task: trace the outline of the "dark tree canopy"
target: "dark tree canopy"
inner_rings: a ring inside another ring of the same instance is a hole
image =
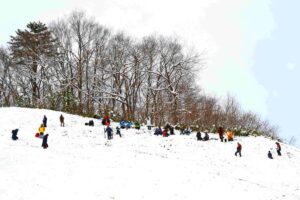
[[[18,64],[26,64],[30,61],[35,62],[39,59],[40,56],[54,56],[56,51],[55,50],[56,45],[55,44],[55,39],[51,36],[51,32],[48,29],[46,25],[41,22],[30,22],[27,26],[28,30],[22,30],[18,29],[16,32],[16,36],[11,36],[11,41],[9,42],[11,49],[13,57],[17,60],[19,60]]]
[[[31,22],[27,25],[27,29],[23,30],[18,29],[16,32],[16,36],[11,36],[11,41],[9,42],[11,50],[13,64],[17,67],[24,67],[23,72],[25,72],[30,82],[32,93],[32,103],[35,103],[40,96],[39,91],[40,84],[39,83],[38,76],[41,80],[45,74],[43,74],[44,60],[55,57],[56,53],[56,41],[52,36],[46,25],[41,22]]]

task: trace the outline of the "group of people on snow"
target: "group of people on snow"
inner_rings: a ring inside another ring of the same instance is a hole
[[[48,147],[48,138],[49,134],[44,134],[46,130],[47,124],[47,118],[45,114],[41,124],[38,129],[38,133],[36,133],[36,137],[43,139],[42,144],[42,148],[47,149]],[[155,129],[154,135],[162,135],[163,137],[167,137],[170,135],[174,135],[174,127],[168,124],[167,124],[163,131],[160,126]],[[227,136],[227,140],[224,136],[224,128],[220,126],[217,130],[218,135],[221,142],[233,141],[233,134],[232,130],[228,130],[226,134]],[[107,139],[109,140],[113,139],[113,130],[110,126],[110,120],[107,114],[102,120],[102,125],[106,126],[105,131],[107,134]],[[198,141],[208,141],[209,139],[208,131],[204,131],[204,137],[203,138],[200,131],[196,132],[196,137]],[[123,119],[120,123],[121,126],[116,126],[116,134],[122,137],[121,132],[121,128],[128,128],[127,124]],[[237,141],[237,146],[235,156],[242,156],[241,152],[242,150],[242,145]],[[184,129],[180,129],[180,135],[188,135],[193,131],[189,128]],[[20,129],[13,129],[12,132],[12,140],[18,140],[17,134]],[[279,142],[275,142],[278,156],[281,156],[281,146]],[[61,114],[59,118],[61,127],[65,126],[64,120],[64,116]],[[272,151],[268,151],[267,157],[273,160],[273,156],[271,152]],[[148,120],[147,123],[148,130],[151,130],[152,125]],[[91,120],[85,125],[94,126],[94,122]],[[140,124],[135,122],[135,128],[140,130]]]
[[[203,138],[202,137],[201,132],[199,131],[197,132],[196,137],[199,142],[200,140],[203,141],[208,141],[209,139],[208,131],[206,131],[208,130],[204,131],[204,135],[205,134]]]
[[[279,156],[281,156],[281,146],[279,142],[274,143],[276,144],[276,149],[278,157]],[[273,159],[273,157],[271,152],[269,149],[268,153],[268,157],[269,159]]]
[[[45,114],[42,121],[43,122],[40,126],[38,130],[38,134],[37,132],[36,137],[42,138],[42,147],[45,149],[49,148],[48,147],[48,138],[49,134],[45,134],[44,136],[44,134],[46,130],[47,124],[47,118]]]
[[[220,140],[221,142],[225,141],[225,142],[229,141],[233,141],[233,139],[234,135],[232,130],[230,128],[226,133],[227,138],[228,139],[224,138],[224,132],[225,132],[223,127],[219,126],[221,127],[218,127],[217,131],[219,135]]]
[[[48,138],[49,134],[45,134],[46,129],[47,125],[47,118],[45,114],[42,120],[42,123],[40,125],[38,129],[38,131],[35,136],[35,137],[40,138],[42,138],[42,147],[45,149],[49,148],[48,147]],[[16,129],[12,130],[12,140],[18,140],[18,138],[17,134],[19,130],[20,129]],[[60,126],[64,127],[65,125],[64,120],[64,116],[61,114],[59,118],[60,122]]]
[[[155,135],[157,136],[162,135],[164,137],[169,137],[167,136],[176,134],[174,132],[174,127],[168,124],[164,127],[163,131],[162,128],[160,126],[155,129],[154,134]]]

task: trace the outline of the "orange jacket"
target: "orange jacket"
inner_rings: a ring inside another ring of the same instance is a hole
[[[227,134],[227,136],[228,140],[233,139],[233,132],[232,131],[228,131]]]

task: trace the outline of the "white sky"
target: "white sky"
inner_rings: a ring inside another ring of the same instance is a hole
[[[85,10],[90,16],[94,16],[99,23],[114,28],[114,30],[123,30],[132,35],[140,37],[154,33],[169,35],[176,35],[183,41],[200,52],[203,51],[207,52],[206,58],[208,62],[205,70],[200,75],[199,83],[205,90],[208,93],[219,96],[223,96],[230,93],[236,96],[241,103],[244,109],[256,111],[263,116],[267,115],[266,99],[269,94],[257,81],[251,70],[253,64],[252,55],[258,41],[270,37],[274,24],[269,7],[270,1],[266,0],[262,1],[254,0],[204,0],[200,1],[194,0],[187,0],[183,1],[173,0],[124,0],[120,1],[102,0],[88,0],[84,1],[78,0],[68,1],[64,0],[66,6],[55,10],[49,10],[47,13],[40,16],[43,21],[48,21],[56,18],[52,16],[63,16],[75,9],[79,8]]]

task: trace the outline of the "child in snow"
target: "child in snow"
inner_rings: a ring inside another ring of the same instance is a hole
[[[190,135],[192,131],[190,128],[191,127],[186,128],[184,131],[184,135]]]
[[[161,135],[162,135],[162,131],[161,127],[157,127],[159,128],[156,128],[154,135],[158,135],[156,136]]]
[[[105,131],[106,133],[107,131],[107,136],[108,140],[111,140],[112,138],[112,131],[113,131],[110,127],[109,125],[108,125]]]
[[[281,156],[281,146],[279,142],[274,143],[276,144],[276,148],[278,156]]]
[[[139,131],[140,127],[141,127],[139,122],[135,122],[135,129],[138,129]]]
[[[131,121],[127,121],[126,125],[126,129],[128,129],[132,127],[133,123]]]
[[[102,125],[104,125],[109,126],[110,124],[110,120],[108,115],[104,116],[104,117],[102,121]]]
[[[47,118],[45,114],[43,120],[44,127],[47,127]]]
[[[208,131],[205,131],[205,135],[203,139],[203,141],[208,141],[209,139]]]
[[[241,158],[241,154],[242,146],[238,141],[237,146],[237,152],[236,150],[235,155],[236,157],[238,153],[239,154]]]
[[[125,120],[121,120],[120,123],[121,128],[124,129],[126,128],[126,121]]]
[[[60,123],[61,127],[64,127],[64,118],[62,114],[60,116]]]
[[[166,129],[164,129],[162,133],[163,138],[164,137],[168,137],[169,135],[168,134],[168,130]]]
[[[18,139],[17,135],[18,131],[18,129],[14,129],[16,130],[12,130],[12,140],[17,140]]]
[[[48,134],[47,134],[43,137],[42,146],[45,150],[46,149],[48,148],[47,140],[48,138]]]
[[[90,120],[88,124],[90,126],[94,126],[94,121],[92,120]]]
[[[199,130],[196,135],[198,141],[201,140],[202,140],[201,132]]]
[[[172,126],[170,126],[170,135],[174,135],[175,134],[174,131],[174,127]]]
[[[227,133],[227,137],[228,141],[233,141],[233,133],[230,129]]]
[[[273,159],[271,151],[268,151],[268,157],[269,159]]]
[[[38,130],[39,134],[39,137],[44,135],[45,129],[44,124],[41,124],[41,125]]]
[[[120,136],[121,137],[122,137],[121,134],[120,129],[117,125],[116,130],[116,134]]]

